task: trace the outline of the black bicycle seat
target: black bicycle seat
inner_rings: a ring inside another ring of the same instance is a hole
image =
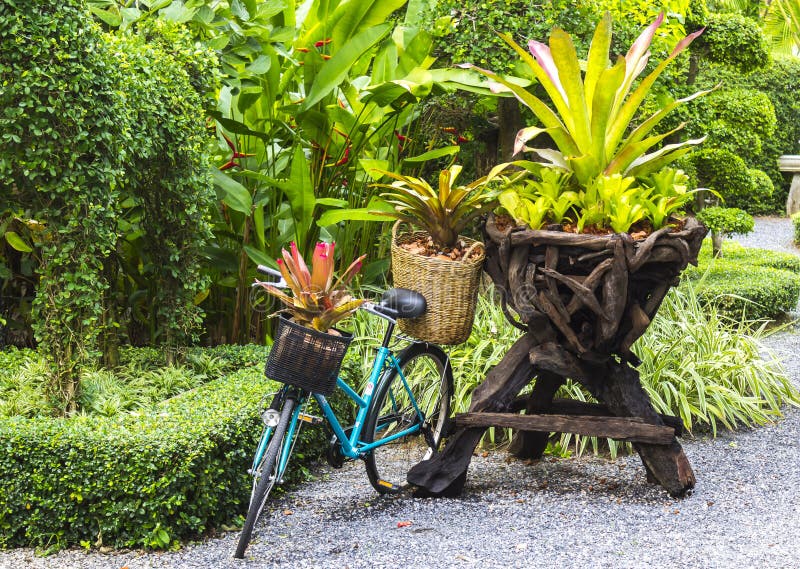
[[[421,316],[426,312],[427,304],[425,298],[419,293],[408,289],[398,288],[393,288],[383,292],[379,306],[390,309],[396,313],[396,317],[401,318],[415,318]]]

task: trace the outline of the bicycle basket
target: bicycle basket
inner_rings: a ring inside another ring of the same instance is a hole
[[[352,339],[352,334],[340,331],[340,336],[321,332],[299,325],[281,315],[275,332],[274,343],[268,357],[265,370],[266,376],[274,380],[305,389],[311,392],[329,395],[334,389],[343,358]]]

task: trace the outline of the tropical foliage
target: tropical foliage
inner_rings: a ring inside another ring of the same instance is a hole
[[[546,91],[552,103],[552,107],[510,79],[470,64],[465,65],[487,76],[496,92],[513,94],[536,115],[543,126],[530,126],[519,131],[514,151],[531,151],[544,160],[544,164],[532,164],[528,167],[538,180],[523,186],[516,196],[506,193],[503,205],[519,221],[537,229],[547,222],[569,220],[579,232],[590,226],[627,232],[635,223],[647,219],[655,229],[668,222],[671,215],[680,211],[691,197],[680,180],[668,185],[662,176],[648,183],[642,179],[657,173],[701,142],[703,138],[659,146],[668,136],[675,134],[682,126],[662,134],[650,134],[665,116],[680,105],[707,93],[702,91],[662,106],[637,126],[632,126],[637,112],[660,74],[703,30],[691,34],[679,42],[667,58],[637,84],[637,79],[647,67],[650,45],[663,19],[663,14],[644,30],[625,55],[610,67],[611,19],[608,13],[597,26],[588,54],[585,75],[570,36],[558,28],[552,32],[549,46],[533,40],[528,43],[529,54],[508,35],[500,35],[517,53],[526,67]],[[544,134],[551,138],[558,149],[528,147],[527,142]],[[564,175],[541,175],[542,168],[558,168]]]
[[[286,285],[292,292],[292,296],[287,295],[282,289],[272,283],[258,282],[266,291],[280,300],[297,323],[326,333],[340,320],[352,314],[364,301],[360,299],[354,299],[346,288],[361,268],[365,254],[353,261],[340,277],[334,282],[335,243],[318,243],[313,254],[310,272],[295,243],[291,243],[291,253],[282,249],[282,259],[278,259],[277,263]]]
[[[202,95],[195,90],[183,62],[197,59],[199,68],[215,59],[205,50],[186,50],[181,36],[172,36],[170,53],[141,37],[107,36],[87,17],[82,3],[72,0],[56,4],[4,2],[0,7],[0,80],[6,86],[0,93],[0,171],[4,180],[3,201],[0,205],[0,228],[5,233],[3,289],[37,290],[29,313],[38,344],[51,359],[51,396],[61,401],[64,409],[74,408],[79,372],[102,354],[112,366],[123,329],[130,333],[146,321],[146,341],[171,347],[192,341],[201,317],[194,298],[206,288],[198,252],[210,235],[204,214],[211,201]]]
[[[455,246],[460,235],[471,221],[494,208],[499,188],[490,186],[510,164],[501,164],[496,166],[486,175],[466,185],[455,185],[458,177],[462,170],[461,166],[452,163],[450,167],[441,171],[438,178],[438,189],[434,190],[426,180],[386,171],[377,171],[381,174],[395,180],[390,184],[374,184],[387,190],[380,195],[393,209],[377,214],[402,221],[421,228],[428,233],[439,250],[446,250]]]

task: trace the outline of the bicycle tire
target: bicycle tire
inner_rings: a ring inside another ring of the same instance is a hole
[[[448,428],[453,390],[453,378],[449,358],[438,346],[422,343],[414,343],[399,354],[398,361],[411,391],[425,417],[423,428],[417,434],[409,435],[375,448],[364,457],[367,474],[372,486],[381,494],[393,494],[401,492],[408,486],[406,476],[409,469],[420,461],[429,459],[439,448]],[[408,392],[396,368],[392,366],[385,372],[376,389],[376,393],[365,421],[363,441],[368,444],[410,427],[419,422],[419,416],[408,398]]]
[[[260,467],[261,475],[252,494],[248,511],[239,539],[234,557],[239,559],[243,558],[250,541],[252,533],[264,507],[268,496],[276,482],[279,455],[283,447],[286,434],[296,402],[292,397],[288,397],[285,401],[281,410],[281,414],[278,424],[275,428]]]

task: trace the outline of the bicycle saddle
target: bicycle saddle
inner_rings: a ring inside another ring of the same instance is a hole
[[[423,315],[426,311],[427,306],[425,298],[419,293],[408,289],[400,288],[393,288],[383,292],[379,306],[383,308],[387,308],[395,312],[397,318],[415,318]]]

